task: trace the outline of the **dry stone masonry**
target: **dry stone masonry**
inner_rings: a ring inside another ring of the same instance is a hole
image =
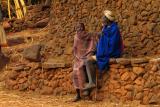
[[[80,21],[84,22],[86,26],[87,30],[94,32],[96,31],[99,32],[101,31],[101,22],[102,12],[106,9],[113,10],[115,13],[121,32],[121,34],[123,38],[125,47],[124,51],[124,57],[138,57],[148,55],[155,55],[160,54],[160,5],[160,1],[158,0],[54,0],[53,4],[52,2],[51,20],[49,24],[51,29],[50,31],[52,34],[54,38],[53,43],[54,43],[54,47],[53,51],[54,55],[61,56],[68,56],[68,53],[71,54],[70,49],[68,49],[72,47],[74,32],[74,28],[75,22]]]
[[[160,83],[159,78],[160,80],[160,59],[152,59],[148,60],[147,58],[129,59],[124,59],[120,58],[122,59],[118,59],[110,65],[110,69],[108,72],[109,77],[107,79],[107,76],[104,76],[104,86],[100,91],[99,93],[103,93],[104,94],[100,94],[104,97],[109,93],[112,95],[113,95],[120,100],[124,101],[129,100],[139,100],[144,104],[155,104],[160,103],[160,94],[159,96],[160,90],[160,86],[159,88]]]
[[[110,70],[105,74],[104,75],[102,85],[103,83],[103,87],[99,90],[98,95],[99,97],[104,99],[109,97],[108,96],[114,96],[116,99],[124,101],[133,100],[137,100],[144,104],[160,104],[160,60],[159,58],[155,58],[149,59],[150,58],[145,58],[127,59],[122,58],[118,59],[112,59],[110,62]],[[72,68],[70,68],[71,64],[51,62],[49,61],[48,63],[42,64],[36,64],[34,63],[17,65],[13,67],[11,67],[12,73],[11,71],[6,80],[6,88],[11,89],[23,91],[34,91],[43,94],[65,95],[69,93],[74,93],[75,91],[72,84]],[[93,98],[94,96],[94,91],[92,94]]]

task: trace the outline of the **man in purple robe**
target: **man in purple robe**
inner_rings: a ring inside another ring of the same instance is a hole
[[[85,88],[85,84],[86,84],[88,78],[86,78],[86,68],[84,63],[87,58],[93,55],[94,55],[96,43],[95,44],[96,40],[95,42],[96,33],[89,33],[85,31],[85,27],[83,23],[78,23],[78,25],[76,27],[76,34],[74,38],[73,52],[74,56],[73,74],[73,83],[77,93],[76,96],[73,101],[75,102],[80,100],[81,99],[80,92],[81,91]]]

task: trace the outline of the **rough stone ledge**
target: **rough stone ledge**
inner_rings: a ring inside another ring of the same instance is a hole
[[[117,64],[124,65],[137,64],[142,64],[150,62],[152,63],[153,62],[160,62],[160,58],[149,58],[151,59],[147,58],[143,57],[145,58],[111,58],[110,60],[110,64]]]
[[[65,68],[66,66],[66,64],[64,63],[52,63],[46,62],[42,64],[42,66],[44,69],[48,69],[61,68]]]
[[[156,62],[160,62],[160,58],[155,58],[157,59],[152,59],[148,62],[152,63]]]
[[[26,64],[16,65],[16,66],[9,68],[15,71],[20,71],[27,70],[31,68],[34,68],[33,65],[36,65],[35,68],[36,67],[35,69],[39,68],[43,67],[41,68],[48,69],[52,69],[61,68],[65,68],[72,67],[72,64],[68,62],[58,61],[59,62],[55,61],[49,61],[45,62],[40,64],[40,63],[35,63],[32,65],[31,63],[31,65],[29,64],[30,65]],[[109,65],[118,64],[124,66],[126,65],[139,66],[139,64],[144,65],[142,64],[151,63],[155,63],[160,62],[160,58],[150,58],[152,59],[144,58],[111,58],[109,63],[111,64]],[[37,65],[35,64],[39,64]]]

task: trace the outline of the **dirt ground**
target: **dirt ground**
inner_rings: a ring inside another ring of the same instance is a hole
[[[10,91],[5,89],[4,86],[3,82],[1,82],[0,85],[0,107],[160,107],[158,106],[153,106],[141,105],[137,102],[129,102],[124,104],[120,102],[116,103],[115,102],[107,101],[106,100],[97,102],[93,101],[86,100],[82,100],[78,102],[74,103],[70,102],[70,101],[73,97],[73,95],[60,96],[46,95],[39,95],[35,93],[31,92],[26,92]]]

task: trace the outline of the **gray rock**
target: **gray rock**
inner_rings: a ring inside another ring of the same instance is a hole
[[[27,90],[28,86],[29,86],[28,83],[24,83],[24,84],[19,85],[19,91],[23,91]]]
[[[160,102],[158,96],[154,95],[153,95],[149,101],[149,104],[156,104]]]
[[[136,15],[135,17],[134,15],[130,17],[129,20],[130,24],[132,25],[136,25],[137,23],[137,22],[136,18],[137,20]]]
[[[40,21],[35,24],[35,27],[42,28],[46,26],[47,26],[48,22],[49,22],[49,18],[45,18],[47,19],[44,19]]]
[[[24,65],[20,65],[10,68],[14,71],[23,71],[26,66]]]
[[[147,29],[152,32],[156,25],[156,23],[148,23],[147,25]]]
[[[42,66],[44,69],[51,69],[58,68],[62,68],[66,67],[66,63],[60,60],[58,60],[58,61],[53,59],[49,59],[49,60],[43,63]]]
[[[38,45],[34,45],[29,47],[25,49],[24,48],[23,54],[24,58],[25,58],[31,61],[40,61],[40,54],[41,46],[39,43]]]
[[[144,58],[133,58],[135,59],[131,59],[131,63],[133,64],[137,64],[146,63],[148,62],[148,59]]]
[[[51,69],[58,68],[62,68],[66,67],[65,64],[66,63],[52,63],[46,62],[42,64],[43,68],[46,69]]]
[[[119,64],[126,65],[131,64],[131,60],[129,59],[122,58],[118,58],[117,60],[116,58],[116,62]]]
[[[109,61],[110,64],[115,64],[116,63],[116,59],[115,58],[111,58]]]
[[[136,8],[139,6],[140,2],[138,1],[136,1],[133,3],[133,7]]]

